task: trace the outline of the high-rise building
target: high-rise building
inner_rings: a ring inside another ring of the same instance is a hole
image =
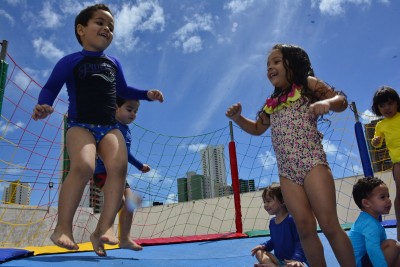
[[[188,172],[187,175],[188,200],[197,200],[206,198],[205,189],[205,177],[202,175],[197,174],[194,172]]]
[[[2,199],[4,204],[10,204],[29,205],[30,203],[30,198],[31,188],[29,184],[20,182],[20,180],[16,180],[16,181],[11,182],[9,186],[8,187],[4,189],[3,195],[3,199]]]
[[[178,202],[183,202],[188,201],[188,182],[187,184],[188,179],[186,178],[179,178],[177,179],[178,195]]]
[[[245,180],[243,179],[239,179],[239,187],[240,193],[253,192],[255,191],[255,184],[254,179]]]
[[[208,146],[204,149],[200,150],[202,162],[202,166],[203,174],[205,177],[205,190],[206,188],[205,195],[208,197],[216,197],[220,196],[220,188],[226,187],[226,172],[224,154],[224,148],[223,144],[218,146]]]
[[[374,148],[371,144],[371,140],[374,136],[375,129],[376,123],[381,120],[374,120],[367,124],[364,125],[365,129],[366,141],[368,148],[369,154],[371,161],[372,167],[374,172],[379,172],[391,169],[393,165],[388,152],[385,142],[383,142],[383,145],[379,148]]]

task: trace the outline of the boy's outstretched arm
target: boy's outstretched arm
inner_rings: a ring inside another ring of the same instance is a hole
[[[152,89],[154,90],[149,90],[147,93],[147,97],[151,100],[157,100],[162,103],[164,100],[164,98],[162,92],[160,90]]]

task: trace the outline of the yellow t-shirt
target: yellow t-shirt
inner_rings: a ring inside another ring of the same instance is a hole
[[[386,145],[389,151],[389,154],[392,161],[394,163],[400,162],[400,112],[398,112],[391,118],[385,118],[377,123],[375,128],[375,132],[374,137],[380,136],[382,138],[382,142],[376,146],[377,148],[381,146],[383,142],[383,139],[385,139]]]

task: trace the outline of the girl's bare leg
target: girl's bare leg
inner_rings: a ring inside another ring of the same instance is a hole
[[[396,193],[394,202],[394,206],[396,218],[397,226],[397,240],[400,241],[400,163],[396,163],[393,167],[393,172],[396,188]]]
[[[120,233],[120,240],[119,247],[122,248],[130,249],[136,251],[142,250],[144,248],[141,246],[131,239],[130,234],[133,217],[133,211],[129,211],[126,207],[125,203],[121,209],[119,213]],[[126,188],[124,194],[124,200],[130,197],[132,197],[132,192],[130,188]]]
[[[95,253],[100,256],[106,256],[106,252],[104,248],[104,244],[116,245],[120,242],[115,235],[113,229],[115,218],[120,208],[125,184],[125,180],[127,169],[127,152],[124,138],[119,130],[115,129],[105,135],[105,136],[98,145],[98,153],[105,165],[107,173],[107,179],[103,188],[104,196],[104,205],[96,228],[90,237]]]
[[[96,148],[94,139],[91,133],[86,130],[86,129],[78,127],[73,127],[67,131],[66,138],[66,145],[71,164],[69,172],[65,180],[61,186],[59,197],[58,210],[58,217],[57,224],[53,233],[50,238],[54,244],[60,247],[71,250],[75,250],[79,248],[75,242],[73,237],[72,228],[73,218],[83,194],[86,185],[93,173],[95,162]]]
[[[323,165],[318,165],[309,172],[305,180],[304,187],[314,213],[321,229],[327,238],[341,267],[356,267],[353,248],[350,239],[340,225],[338,218],[336,204],[336,195],[334,182],[332,174],[329,168]]]
[[[285,203],[295,222],[302,246],[310,267],[326,267],[326,263],[322,244],[317,234],[316,221],[309,201],[303,186],[297,184],[286,178],[282,177],[281,176],[280,181],[281,188]]]

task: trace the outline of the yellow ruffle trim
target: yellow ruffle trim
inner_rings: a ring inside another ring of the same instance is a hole
[[[292,103],[298,100],[301,96],[300,87],[296,86],[291,87],[293,88],[291,92],[289,92],[289,94],[285,96],[281,96],[281,103],[277,104],[278,102],[278,98],[271,98],[267,99],[266,103],[263,109],[267,114],[271,114],[285,107],[289,107]],[[282,101],[284,97],[287,97],[286,101]]]

